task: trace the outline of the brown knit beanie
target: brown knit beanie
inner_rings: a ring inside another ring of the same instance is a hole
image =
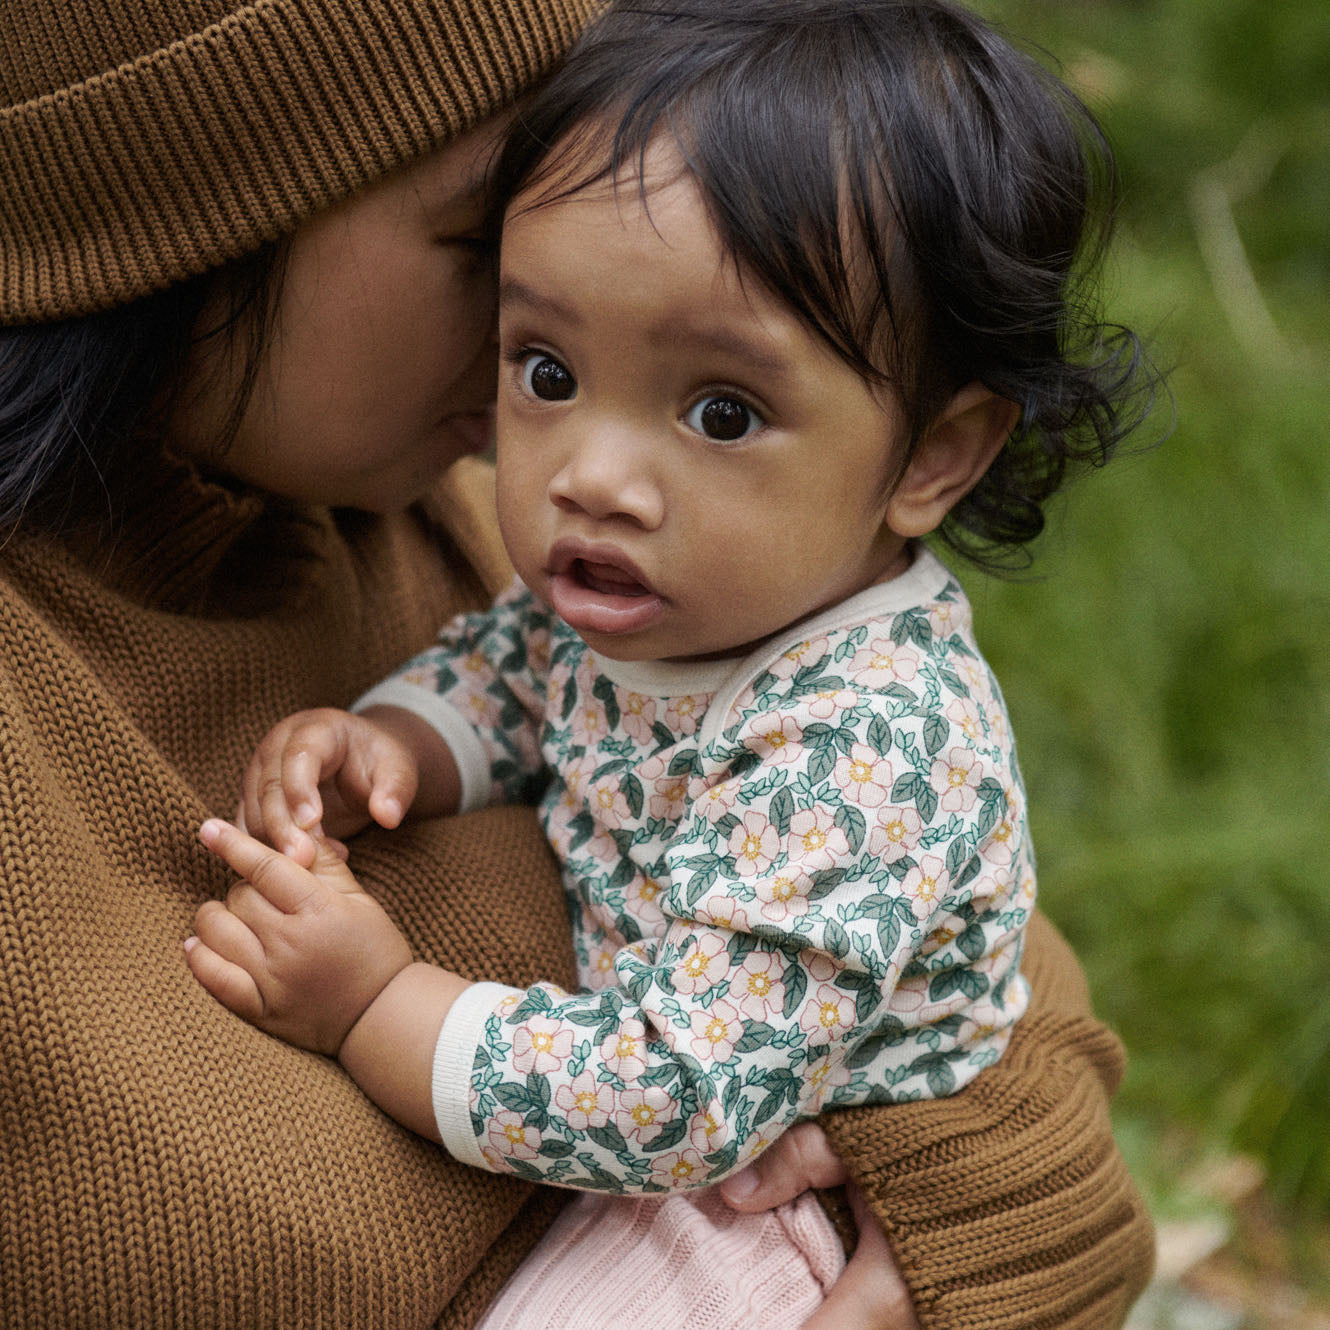
[[[62,319],[129,301],[252,250],[390,169],[456,136],[514,98],[556,62],[601,0],[259,0],[239,6],[234,0],[0,0],[0,323]]]

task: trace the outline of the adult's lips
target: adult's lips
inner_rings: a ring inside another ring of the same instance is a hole
[[[445,418],[443,424],[459,442],[466,454],[481,454],[489,447],[493,439],[493,410],[491,406],[477,411],[455,413]]]

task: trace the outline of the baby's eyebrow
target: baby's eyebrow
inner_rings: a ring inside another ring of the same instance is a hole
[[[574,324],[580,324],[582,319],[579,313],[570,306],[511,277],[505,277],[499,284],[498,301],[501,310],[517,306],[555,317]]]
[[[741,360],[754,370],[773,375],[789,372],[790,363],[777,349],[733,329],[721,326],[674,321],[661,327],[653,339],[666,344],[685,339],[690,347],[727,356]]]

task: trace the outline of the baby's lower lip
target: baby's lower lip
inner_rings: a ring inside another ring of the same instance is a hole
[[[549,582],[550,601],[556,613],[576,631],[616,635],[641,631],[656,622],[664,612],[665,604],[658,594],[615,566],[577,560],[565,571],[551,574]]]

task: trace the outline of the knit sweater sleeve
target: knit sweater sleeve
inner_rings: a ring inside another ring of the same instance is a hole
[[[1153,1260],[1152,1224],[1113,1141],[1107,1104],[1121,1077],[1124,1056],[1116,1038],[1092,1017],[1083,977],[1067,944],[1046,920],[1036,914],[1027,935],[1025,970],[1033,988],[1032,1003],[1002,1060],[950,1099],[912,1104],[848,1109],[823,1115],[822,1125],[887,1234],[925,1330],[1109,1330],[1120,1325],[1150,1276]]]

